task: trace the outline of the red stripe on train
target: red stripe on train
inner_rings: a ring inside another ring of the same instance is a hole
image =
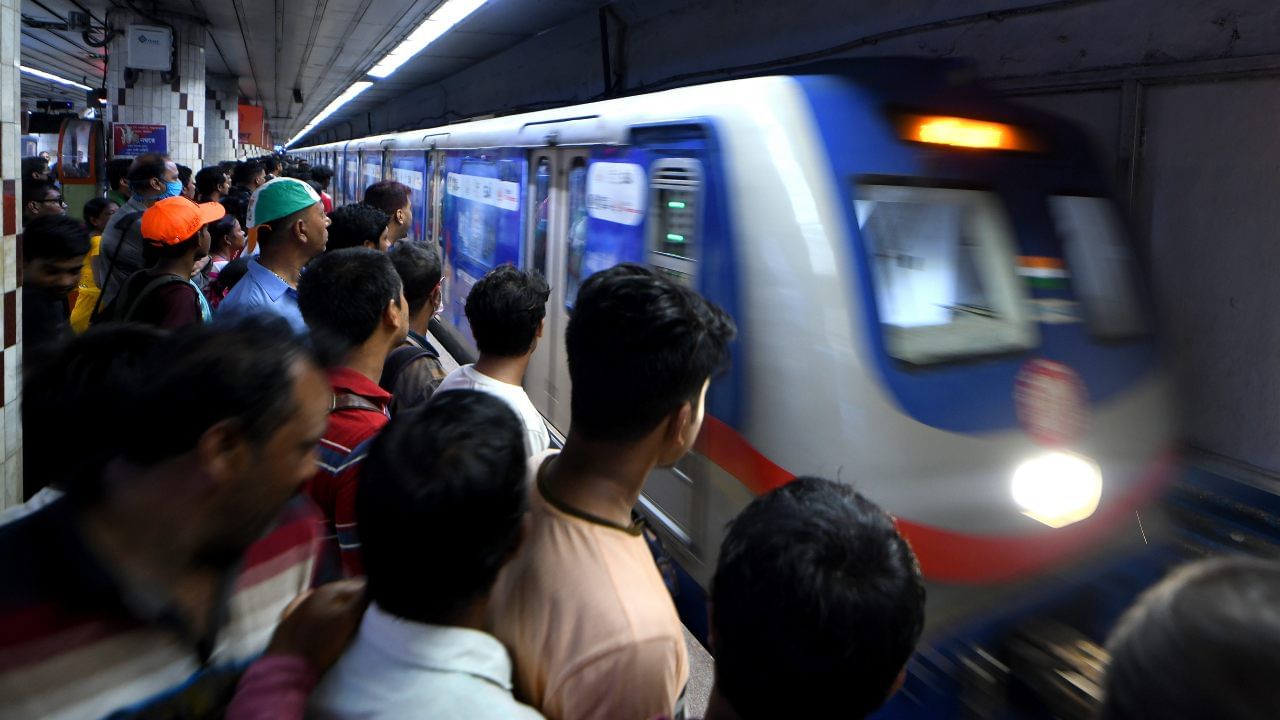
[[[1071,559],[1086,548],[1107,537],[1116,526],[1129,520],[1157,494],[1170,477],[1177,454],[1170,450],[1159,456],[1145,468],[1143,479],[1123,495],[1112,499],[1090,518],[1063,528],[1019,535],[972,535],[918,523],[897,516],[896,523],[915,551],[925,576],[934,581],[976,584],[1000,582],[1017,579]],[[771,461],[731,427],[708,414],[694,448],[757,494],[762,494],[790,482],[795,476]]]

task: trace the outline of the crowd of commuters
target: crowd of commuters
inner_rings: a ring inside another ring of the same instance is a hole
[[[643,266],[627,264],[598,272],[581,284],[566,333],[572,424],[560,449],[521,385],[542,334],[550,287],[539,274],[499,265],[473,285],[464,306],[479,358],[447,374],[427,328],[443,302],[439,247],[412,237],[411,192],[395,181],[373,184],[362,203],[334,208],[326,189],[333,172],[268,158],[191,172],[160,154],[109,164],[107,195],[85,203],[82,222],[69,217],[46,164],[23,162],[24,503],[0,513],[0,717],[455,718],[684,718],[689,662],[680,618],[634,511],[647,476],[688,453],[702,427],[710,381],[728,365],[735,324],[722,309]],[[898,691],[925,625],[925,588],[915,556],[889,515],[846,483],[804,476],[755,499],[727,529],[710,588],[710,642],[716,673],[706,718],[865,717]],[[1232,560],[1192,567],[1147,593],[1113,635],[1105,717],[1263,717],[1275,691],[1257,637],[1279,642],[1280,569],[1261,561]],[[64,444],[72,417],[102,418],[69,455]],[[1237,687],[1248,695],[1223,699],[1219,687]]]

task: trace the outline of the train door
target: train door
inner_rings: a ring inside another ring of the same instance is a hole
[[[526,373],[525,388],[535,406],[561,434],[567,434],[570,420],[569,403],[570,387],[564,341],[568,318],[581,280],[583,252],[585,248],[587,151],[582,149],[537,149],[530,154],[529,184],[525,248],[525,268],[536,269],[545,276],[551,288],[542,338]]]
[[[441,211],[443,203],[442,193],[445,164],[445,152],[441,150],[432,150],[429,156],[429,172],[428,209],[426,222],[427,232],[430,239],[439,245],[441,236]]]

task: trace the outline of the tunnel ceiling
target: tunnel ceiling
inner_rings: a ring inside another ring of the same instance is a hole
[[[33,27],[29,21],[64,22],[69,11],[89,12],[94,28],[103,27],[108,9],[163,10],[166,16],[184,15],[206,25],[206,72],[237,77],[242,98],[263,105],[274,136],[280,141],[288,138],[399,43],[441,0],[170,0],[162,3],[130,2],[126,0],[22,0],[21,56],[22,64],[94,87],[104,86],[107,49],[93,47],[76,32]],[[435,81],[499,53],[570,18],[605,4],[604,0],[490,0],[449,33],[333,116],[330,123],[344,122],[371,107],[392,101],[414,87]],[[61,98],[85,101],[81,90],[23,75],[22,100]],[[301,91],[303,103],[294,102],[294,88]]]

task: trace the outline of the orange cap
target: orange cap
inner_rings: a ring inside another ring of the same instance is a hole
[[[182,196],[177,196],[158,201],[144,212],[141,219],[141,233],[145,239],[165,245],[175,245],[192,237],[206,224],[222,218],[226,213],[225,208],[217,202],[197,204]]]

